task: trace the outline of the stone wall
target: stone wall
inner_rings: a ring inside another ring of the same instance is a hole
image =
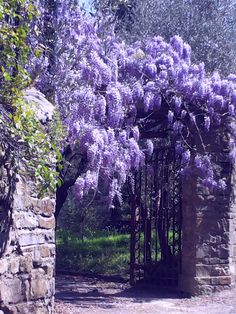
[[[236,169],[234,169],[233,175],[231,180],[232,184],[231,200],[229,216],[229,266],[232,282],[234,284],[236,284]]]
[[[0,313],[25,313],[44,314],[53,313],[54,277],[55,251],[55,238],[54,234],[55,222],[53,213],[54,211],[54,200],[48,197],[41,199],[37,198],[37,188],[28,174],[24,174],[23,171],[14,178],[15,185],[10,200],[4,207],[6,222],[0,236],[2,240],[0,250],[1,254],[0,263]],[[1,171],[1,178],[4,178],[4,171]],[[6,229],[7,223],[9,227]],[[0,221],[3,223],[4,219]]]
[[[183,222],[182,245],[182,271],[180,277],[180,289],[185,292],[192,295],[204,294],[231,288],[236,282],[236,193],[236,173],[234,168],[227,160],[225,152],[227,152],[228,143],[224,140],[221,145],[217,145],[218,149],[214,148],[216,152],[219,176],[227,178],[227,188],[223,191],[218,189],[213,193],[202,187],[198,182],[197,178],[193,174],[183,181]]]

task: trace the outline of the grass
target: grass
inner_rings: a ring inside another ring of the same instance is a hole
[[[129,242],[129,234],[118,234],[110,231],[96,232],[93,237],[87,238],[83,241],[74,234],[64,230],[57,230],[57,268],[81,272],[82,273],[90,273],[106,275],[120,275],[124,277],[127,277],[129,270],[129,261],[130,255],[129,251],[130,247]]]
[[[83,241],[75,234],[65,230],[61,229],[57,231],[57,269],[61,269],[69,271],[77,271],[81,273],[91,274],[112,275],[119,275],[127,279],[129,273],[130,251],[130,234],[120,234],[114,231],[96,231],[93,236],[87,237]],[[157,257],[155,252],[156,242],[156,234],[153,234],[151,243],[152,249],[152,261],[160,260],[161,256],[160,251],[159,240],[157,243]],[[144,236],[142,231],[140,238],[140,244],[141,250],[143,250],[144,242]],[[171,231],[168,237],[172,237]],[[141,260],[143,259],[143,255],[141,253]]]

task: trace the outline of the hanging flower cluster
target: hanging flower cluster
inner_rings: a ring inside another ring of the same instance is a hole
[[[236,76],[232,75],[222,80],[217,72],[211,76],[207,75],[203,64],[191,64],[191,48],[178,36],[173,37],[168,44],[160,37],[156,37],[130,45],[120,41],[111,30],[103,38],[98,35],[99,29],[94,20],[89,20],[75,7],[68,1],[64,1],[58,6],[57,37],[57,74],[55,81],[57,103],[68,131],[68,141],[72,147],[76,144],[81,153],[85,154],[88,160],[87,167],[75,183],[75,192],[79,200],[90,190],[96,190],[100,180],[109,191],[109,200],[119,193],[128,173],[133,169],[138,169],[153,152],[155,146],[151,140],[140,140],[145,123],[150,120],[155,121],[159,129],[169,129],[176,138],[176,154],[180,157],[183,169],[195,166],[204,185],[210,188],[225,187],[224,179],[220,180],[215,176],[211,153],[206,141],[206,135],[222,127],[226,118],[230,117],[235,118],[236,91]],[[236,155],[236,148],[233,140],[230,155],[231,161]],[[197,143],[193,144],[193,136]]]

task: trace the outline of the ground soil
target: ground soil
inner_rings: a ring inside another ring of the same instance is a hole
[[[205,296],[190,298],[185,298],[173,291],[163,291],[163,289],[150,287],[138,287],[134,288],[129,286],[127,282],[118,281],[114,282],[99,278],[94,278],[83,276],[65,276],[59,275],[56,280],[56,296],[55,300],[56,308],[56,314],[90,314],[94,313],[101,314],[152,314],[173,314],[187,313],[214,314],[236,314],[236,288],[216,293],[210,296]]]

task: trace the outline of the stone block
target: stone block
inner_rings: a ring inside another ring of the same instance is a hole
[[[55,255],[55,245],[50,243],[51,244],[49,244],[45,243],[47,244],[35,246],[34,249],[34,260],[42,260],[42,258],[47,258],[54,257]]]
[[[39,219],[39,226],[40,228],[49,229],[54,229],[55,227],[55,220],[54,216],[53,216],[49,218],[47,218],[40,216]]]
[[[47,197],[43,199],[42,199],[40,203],[41,207],[41,214],[45,216],[48,216],[49,217],[53,215],[55,208],[55,201]]]
[[[45,297],[45,296],[47,293],[48,292],[47,283],[46,279],[41,276],[37,276],[36,278],[32,279],[31,280],[31,298],[34,299],[39,299]]]
[[[210,285],[211,283],[212,278],[210,277],[195,277],[195,280],[198,285]]]
[[[2,258],[1,260],[0,258],[0,274],[3,274],[8,271],[9,264],[7,259]]]
[[[20,246],[24,246],[33,245],[43,244],[45,242],[45,238],[43,233],[38,232],[34,232],[34,233],[28,230],[19,234],[19,238],[18,239]]]
[[[38,261],[41,260],[42,256],[41,255],[40,246],[35,246],[34,249],[34,256],[33,254],[34,258],[34,261]]]
[[[236,232],[231,232],[229,238],[230,238],[229,242],[230,240],[230,244],[235,245],[236,245]]]
[[[53,257],[55,254],[55,249],[54,245],[53,247],[48,245],[44,245],[39,247],[41,257],[43,258],[48,257]]]
[[[38,225],[38,219],[36,215],[28,214],[30,213],[24,212],[26,213],[21,213],[15,214],[13,218],[14,222],[16,228],[21,229],[33,229],[37,227]]]
[[[20,272],[30,273],[33,267],[32,258],[32,257],[29,253],[29,255],[21,257],[20,261],[20,265],[19,268]]]
[[[18,278],[14,278],[10,279],[6,278],[0,282],[0,301],[4,302],[5,303],[17,303],[22,301],[23,300],[22,289],[22,284],[20,279]]]
[[[31,283],[31,299],[37,299],[44,298],[48,293],[48,283],[46,279],[42,274],[38,273],[36,273],[36,274],[32,276]]]
[[[218,276],[216,277],[195,277],[195,280],[198,285],[230,285],[232,283],[231,276]]]
[[[221,276],[217,277],[213,277],[211,282],[212,282],[213,285],[230,285],[232,282],[231,276]]]
[[[225,276],[230,275],[230,272],[229,265],[226,266],[220,265],[218,266],[213,267],[210,274],[213,276]]]
[[[199,259],[198,261],[199,265],[201,263],[211,265],[225,264],[229,264],[229,259],[224,259],[217,257],[211,257],[209,258]]]
[[[30,302],[18,305],[17,306],[18,313],[23,314],[47,314],[51,313],[47,308],[47,306],[42,304],[41,301],[39,304],[36,300],[36,302]]]
[[[236,245],[233,245],[232,248],[232,255],[236,257]],[[1,271],[1,270],[0,269],[0,271]]]
[[[24,210],[25,208],[25,199],[24,195],[15,194],[14,197],[13,204],[13,208],[17,210]]]
[[[43,258],[46,257],[50,257],[51,255],[51,248],[48,246],[44,246],[40,248],[41,255]]]
[[[12,257],[11,261],[10,259],[9,269],[12,274],[15,274],[19,272],[20,258],[15,256],[16,257]]]

